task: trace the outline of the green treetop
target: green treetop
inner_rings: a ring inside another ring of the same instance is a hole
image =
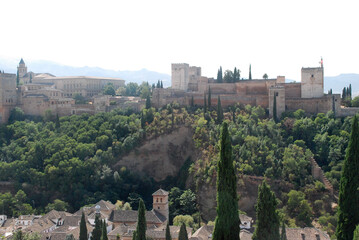
[[[146,109],[150,109],[151,107],[151,100],[149,94],[146,99]]]
[[[253,240],[280,240],[279,227],[280,223],[279,222],[279,217],[276,211],[277,201],[275,196],[273,192],[271,191],[269,187],[264,180],[263,183],[259,186],[258,191],[258,198],[256,206],[257,226],[253,235]]]
[[[352,240],[355,227],[359,224],[359,208],[354,206],[359,206],[359,180],[358,176],[359,168],[359,138],[358,119],[355,115],[352,122],[352,128],[349,142],[343,166],[340,184],[339,198],[338,219],[336,234],[338,240]]]
[[[178,240],[188,240],[188,236],[185,224],[183,222],[180,228],[179,237],[178,235]]]
[[[221,104],[220,96],[218,96],[217,107],[217,124],[221,124],[223,120],[223,110]]]
[[[249,80],[252,80],[251,65],[250,63],[249,72]]]
[[[240,223],[238,211],[238,198],[236,188],[237,190],[237,180],[232,158],[232,148],[229,134],[228,130],[228,126],[225,121],[222,125],[222,129],[220,139],[220,158],[217,165],[217,212],[217,216],[215,220],[215,225],[213,235],[213,240],[239,240],[239,223]]]
[[[142,199],[141,198],[139,202],[138,215],[138,219],[136,231],[136,240],[146,240],[146,222],[145,211],[145,207],[144,203]]]
[[[102,231],[102,225],[101,220],[100,220],[98,215],[96,213],[95,222],[95,227],[92,232],[91,240],[99,240],[101,239]]]

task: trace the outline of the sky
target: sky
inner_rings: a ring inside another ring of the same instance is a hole
[[[25,62],[31,60],[47,60],[70,66],[87,66],[118,70],[138,70],[143,68],[167,74],[171,74],[171,63],[188,63],[193,66],[202,66],[202,76],[215,77],[220,66],[224,69],[240,68],[242,77],[248,78],[249,67],[251,63],[253,78],[261,78],[265,72],[270,78],[280,75],[293,80],[300,80],[300,67],[317,67],[322,56],[326,76],[334,76],[344,73],[359,73],[358,59],[359,53],[359,16],[358,12],[359,1],[305,0],[223,0],[219,1],[207,0],[183,0],[179,1],[165,0],[103,0],[99,1],[65,0],[2,0],[0,19],[0,56],[8,58],[24,58]]]

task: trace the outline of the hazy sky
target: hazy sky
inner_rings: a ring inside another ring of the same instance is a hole
[[[171,70],[171,63],[185,62],[195,66],[201,66],[203,75],[214,78],[220,65],[225,69],[232,69],[236,66],[241,70],[243,77],[248,77],[248,68],[251,63],[253,78],[261,78],[265,72],[271,77],[283,75],[290,79],[300,80],[300,67],[319,66],[320,56],[324,58],[325,76],[333,76],[342,73],[359,73],[358,57],[359,53],[359,1],[303,0],[298,1],[290,0],[238,0],[234,1],[188,0],[175,1],[167,0],[104,0],[100,1],[60,0],[31,1],[27,0],[2,0],[0,19],[0,56],[30,60],[51,60],[65,65],[78,66],[94,66],[117,70],[137,70],[143,68],[170,74]]]

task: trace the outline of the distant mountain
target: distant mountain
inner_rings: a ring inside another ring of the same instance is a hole
[[[167,74],[151,71],[146,69],[142,69],[137,71],[118,71],[105,69],[97,67],[74,67],[63,65],[56,63],[48,61],[27,61],[24,59],[29,71],[37,73],[50,73],[56,76],[85,76],[108,77],[115,77],[125,79],[126,83],[131,82],[135,82],[141,84],[142,82],[157,83],[158,80],[162,80],[164,87],[169,87],[171,84],[171,76]],[[5,72],[16,73],[16,68],[18,64],[19,60],[8,60],[0,57],[0,70],[4,70]]]
[[[324,88],[326,93],[329,89],[333,89],[333,93],[339,93],[341,94],[344,87],[348,87],[350,83],[352,86],[352,92],[353,96],[358,96],[359,94],[359,74],[340,74],[339,76],[329,77],[325,77],[324,82]]]

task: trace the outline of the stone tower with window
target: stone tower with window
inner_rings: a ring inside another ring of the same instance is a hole
[[[20,63],[19,61],[19,66],[17,67],[18,73],[20,78],[24,77],[27,73],[27,68],[23,59],[21,57]]]
[[[324,96],[324,69],[322,65],[321,67],[315,68],[302,68],[301,73],[301,97],[304,98],[320,98]]]
[[[153,198],[153,209],[163,215],[168,221],[169,217],[169,211],[168,196],[168,192],[162,189],[158,189],[155,193],[152,194]]]

